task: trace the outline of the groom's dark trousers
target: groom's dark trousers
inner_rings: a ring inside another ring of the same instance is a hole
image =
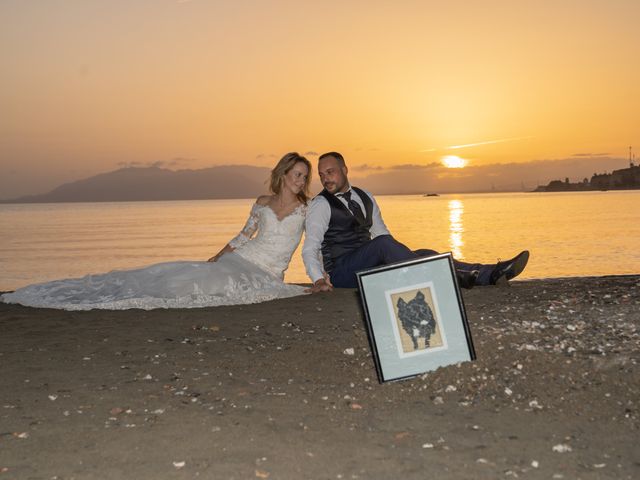
[[[367,242],[356,249],[341,256],[335,261],[334,266],[330,274],[331,283],[338,288],[357,288],[356,272],[369,268],[406,260],[437,255],[436,250],[422,249],[413,251],[389,235],[381,235]],[[490,285],[490,277],[495,265],[473,264],[458,261],[454,259],[454,265],[457,271],[466,272],[477,270],[479,274],[475,285]]]

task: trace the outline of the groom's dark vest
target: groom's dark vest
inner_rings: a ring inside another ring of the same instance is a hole
[[[331,215],[329,225],[324,237],[321,247],[323,258],[324,268],[327,273],[331,272],[336,261],[341,256],[358,248],[371,239],[370,231],[372,220],[373,202],[365,192],[358,188],[351,187],[357,193],[365,207],[365,218],[364,223],[358,222],[348,208],[335,196],[323,189],[319,194],[326,198],[331,208]]]

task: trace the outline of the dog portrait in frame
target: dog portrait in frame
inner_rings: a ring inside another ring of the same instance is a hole
[[[399,356],[403,357],[422,354],[446,348],[446,336],[442,326],[441,317],[435,292],[432,281],[421,284],[413,285],[391,290],[385,292],[388,308]]]

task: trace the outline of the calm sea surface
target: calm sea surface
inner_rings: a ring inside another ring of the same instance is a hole
[[[640,273],[640,191],[612,192],[479,194],[443,195],[439,197],[405,196],[377,196],[384,220],[396,238],[412,248],[431,248],[443,252],[452,251],[457,258],[471,261],[490,262],[511,257],[524,248],[531,250],[530,263],[521,278],[531,278]],[[0,290],[11,290],[30,283],[136,267],[172,260],[204,260],[214,254],[243,227],[253,201],[249,199],[193,201],[106,203],[0,205]],[[289,282],[308,282],[298,249],[285,276]]]

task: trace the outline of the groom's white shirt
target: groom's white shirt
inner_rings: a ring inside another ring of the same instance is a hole
[[[305,239],[302,251],[302,255],[307,274],[314,283],[323,277],[324,271],[322,259],[321,246],[326,232],[329,226],[331,215],[331,208],[329,203],[325,197],[321,195],[317,195],[311,202],[308,209],[305,224]],[[370,228],[371,238],[390,234],[382,218],[380,210],[374,198],[370,193],[365,191],[371,200],[373,205],[372,218],[372,227]],[[348,191],[352,192],[351,199],[359,204],[363,212],[366,212],[363,202],[357,193],[349,187]],[[346,207],[347,201],[341,196],[336,196]]]

